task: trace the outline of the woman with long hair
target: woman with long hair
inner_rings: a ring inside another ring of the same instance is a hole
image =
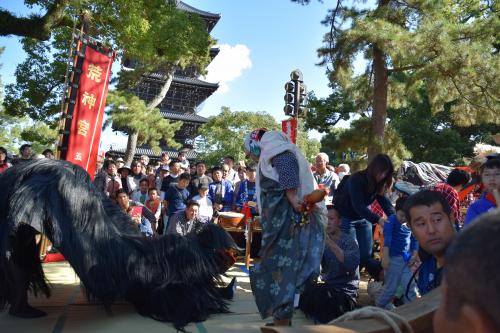
[[[353,238],[357,239],[360,250],[360,267],[363,267],[372,255],[373,239],[372,229],[374,224],[380,224],[382,228],[385,219],[373,213],[368,207],[372,203],[377,200],[386,215],[389,216],[395,213],[392,205],[385,193],[388,188],[392,185],[392,178],[394,171],[394,167],[389,156],[385,154],[377,154],[368,165],[366,169],[353,174],[346,179],[345,176],[334,197],[334,205],[340,214],[341,218],[341,228],[344,233],[348,234]]]

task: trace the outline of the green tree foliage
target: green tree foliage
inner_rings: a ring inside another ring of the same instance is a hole
[[[447,106],[444,111],[432,114],[428,99],[424,95],[421,103],[413,102],[408,107],[395,110],[389,108],[388,113],[390,120],[389,124],[399,133],[404,144],[412,154],[412,161],[417,162],[429,162],[446,165],[464,165],[464,158],[472,158],[474,145],[479,142],[490,144],[494,144],[491,135],[500,132],[500,124],[480,124],[464,127],[457,126],[452,119],[452,113]]]
[[[282,128],[271,115],[265,112],[232,111],[227,107],[222,107],[221,111],[218,115],[209,117],[207,123],[200,127],[201,144],[197,147],[201,148],[200,153],[200,159],[205,160],[208,166],[212,166],[219,165],[225,156],[232,156],[237,160],[245,160],[244,145],[244,138],[246,134],[258,128],[266,128],[270,130]]]
[[[326,98],[317,98],[313,92],[308,93],[308,111],[305,118],[305,128],[318,130],[321,133],[326,133],[341,120],[345,120],[346,121],[350,119],[351,114],[356,112],[355,106],[351,99],[343,93],[338,90],[340,89],[336,89]]]
[[[316,139],[310,139],[306,130],[304,122],[299,118],[297,133],[297,143],[296,141],[297,146],[301,151],[309,162],[314,162],[316,156],[320,151],[321,147],[321,143]]]
[[[8,150],[9,154],[17,154],[17,147],[24,142],[29,142],[32,144],[34,152],[41,152],[47,148],[54,148],[57,137],[57,131],[52,129],[44,123],[39,121],[32,121],[26,117],[19,117],[10,115],[6,112],[1,103],[3,99],[3,86],[0,77],[0,145]],[[0,48],[0,56],[4,49],[5,48]]]
[[[116,50],[120,58],[136,60],[136,65],[133,71],[120,71],[117,86],[122,91],[133,90],[144,75],[153,71],[163,74],[164,83],[157,95],[145,103],[149,109],[154,110],[168,92],[175,69],[194,65],[201,73],[210,59],[209,50],[214,43],[207,30],[205,23],[200,17],[176,9],[176,0],[88,0],[84,1],[62,0],[24,0],[28,7],[36,5],[45,13],[41,15],[34,14],[26,17],[19,17],[0,8],[0,36],[12,35],[24,37],[23,46],[29,57],[16,69],[16,84],[8,87],[5,102],[7,112],[11,115],[23,115],[27,114],[35,120],[43,120],[55,127],[59,101],[64,80],[65,58],[70,42],[70,32],[75,22],[79,25],[84,22],[89,34]],[[137,142],[130,141],[142,135],[130,136],[125,160],[130,162]]]
[[[461,126],[487,122],[500,124],[500,61],[498,55],[500,45],[498,32],[500,28],[499,5],[498,1],[486,1],[474,0],[468,1],[378,0],[374,9],[356,3],[352,4],[344,0],[338,0],[323,22],[331,27],[324,39],[325,45],[318,51],[328,69],[330,80],[341,87],[360,108],[359,112],[371,112],[372,122],[371,138],[368,142],[368,152],[370,156],[383,149],[387,107],[402,108],[413,100],[420,101],[420,89],[424,88],[428,93],[430,107],[433,113],[444,110],[445,105],[449,105],[452,120]],[[357,76],[353,74],[353,61],[360,53],[369,61],[365,73]],[[306,5],[310,0],[291,0]]]
[[[119,129],[130,136],[137,136],[137,144],[148,144],[157,154],[161,151],[159,144],[160,140],[165,140],[171,148],[180,148],[180,144],[172,140],[176,131],[179,130],[182,124],[181,122],[170,122],[162,117],[158,108],[151,108],[147,107],[144,101],[131,93],[120,91],[111,91],[108,96],[107,101],[109,108],[107,112],[110,116],[104,126],[112,125],[113,129]]]
[[[371,119],[367,117],[362,117],[351,122],[350,129],[336,128],[322,138],[321,142],[322,150],[330,155],[331,164],[348,163],[353,170],[359,170],[367,166],[367,161],[366,156],[372,129],[371,124]],[[391,125],[387,125],[385,129],[386,131],[382,147],[382,151],[390,156],[396,168],[401,164],[401,161],[409,159],[412,155],[406,148],[397,132]],[[342,160],[343,155],[347,158]]]

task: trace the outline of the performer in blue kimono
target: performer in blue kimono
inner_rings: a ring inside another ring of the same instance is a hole
[[[250,269],[250,282],[257,306],[262,318],[273,317],[273,325],[290,325],[294,309],[294,299],[302,292],[306,281],[317,277],[324,248],[324,231],[326,224],[326,209],[323,202],[316,204],[303,220],[303,209],[302,203],[303,197],[313,191],[317,186],[306,159],[296,146],[281,132],[258,129],[247,135],[245,139],[245,151],[257,163],[256,192],[262,227],[261,261]]]

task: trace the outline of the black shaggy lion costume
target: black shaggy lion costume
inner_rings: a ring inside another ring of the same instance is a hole
[[[157,320],[172,322],[177,329],[181,329],[190,322],[204,321],[210,314],[228,311],[227,304],[221,292],[219,276],[232,264],[226,250],[237,248],[231,237],[220,226],[208,224],[200,232],[186,236],[167,235],[156,238],[146,238],[140,232],[136,224],[114,203],[102,193],[95,189],[87,173],[80,167],[67,162],[44,159],[13,167],[0,174],[0,310],[10,304],[10,313],[36,317],[40,311],[30,307],[27,302],[27,291],[29,287],[36,296],[39,291],[49,296],[50,290],[44,277],[35,242],[35,233],[45,234],[71,265],[84,285],[88,298],[102,302],[108,309],[115,300],[124,299],[133,303],[139,313]]]

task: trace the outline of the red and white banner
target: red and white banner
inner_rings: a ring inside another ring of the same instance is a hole
[[[115,56],[108,56],[98,51],[91,45],[87,45],[84,52],[85,56],[79,83],[68,142],[68,147],[66,156],[66,160],[83,167],[93,179],[95,172],[98,154],[104,111],[109,82],[111,74],[111,67]]]
[[[294,144],[296,144],[297,130],[297,119],[292,117],[292,118],[287,119],[282,121],[282,132],[286,134]]]

